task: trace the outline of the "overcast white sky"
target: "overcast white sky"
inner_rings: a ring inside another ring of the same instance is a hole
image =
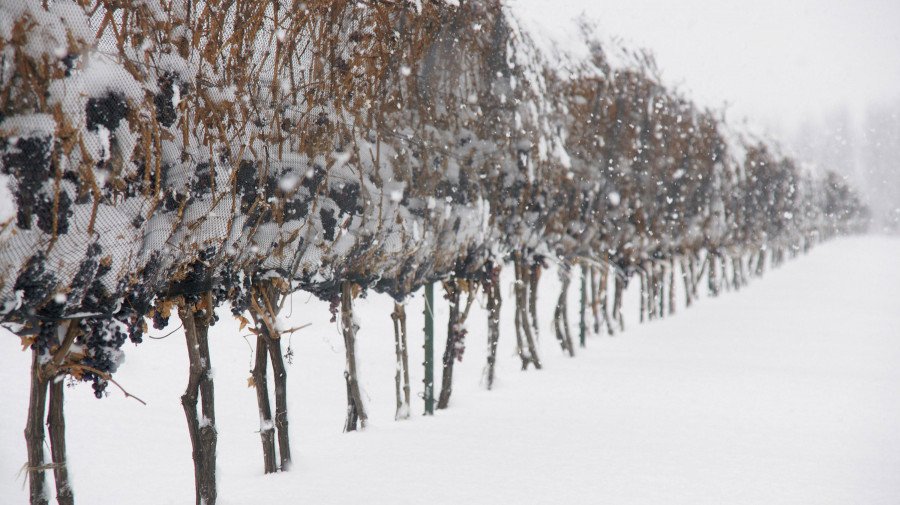
[[[900,0],[509,0],[514,8],[550,30],[563,34],[570,29],[569,20],[582,12],[599,22],[605,36],[620,35],[629,46],[650,48],[656,55],[666,81],[688,91],[699,104],[717,106],[728,102],[729,118],[749,117],[753,123],[772,129],[774,133],[793,130],[806,119],[812,119],[844,106],[855,116],[872,104],[900,100]]]

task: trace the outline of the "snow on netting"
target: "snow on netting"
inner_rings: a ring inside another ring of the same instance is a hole
[[[306,2],[302,8],[290,2],[236,2],[219,5],[185,2],[140,2],[127,9],[108,10],[108,2],[75,3],[26,1],[0,10],[3,44],[3,173],[16,202],[15,217],[5,216],[1,255],[3,312],[9,320],[112,312],[123,302],[145,304],[157,294],[204,291],[215,276],[235,276],[248,265],[325,290],[338,271],[353,269],[356,260],[379,272],[409,270],[425,259],[443,269],[451,268],[456,256],[435,254],[437,236],[453,252],[483,241],[486,207],[478,189],[466,187],[470,175],[458,160],[482,150],[467,127],[473,120],[454,114],[458,129],[448,134],[433,125],[461,105],[451,100],[477,101],[480,68],[467,75],[440,54],[465,49],[437,44],[448,9],[363,6],[355,2]],[[390,82],[414,72],[410,84]],[[394,27],[407,25],[402,36]]]
[[[814,181],[766,143],[728,133],[713,112],[702,111],[660,83],[646,54],[609,55],[584,27],[590,58],[581,60],[540,50],[500,1],[427,2],[143,0],[139,2],[22,0],[0,4],[0,196],[13,201],[0,207],[0,319],[21,335],[38,335],[33,346],[49,346],[53,322],[76,317],[93,329],[85,333],[109,339],[112,354],[128,336],[139,341],[145,318],[164,299],[209,291],[241,312],[246,306],[246,291],[258,279],[281,279],[287,289],[304,289],[331,300],[343,279],[402,298],[425,282],[450,275],[477,276],[487,262],[513,253],[528,257],[600,258],[628,273],[646,259],[706,251],[753,249],[773,243],[793,244],[821,233],[861,222],[858,202],[842,180]],[[96,366],[114,370],[114,356]]]

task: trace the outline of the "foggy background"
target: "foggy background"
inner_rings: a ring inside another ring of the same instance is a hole
[[[530,25],[539,27],[554,38],[564,39],[576,33],[571,20],[582,14],[599,25],[604,37],[620,39],[626,46],[652,49],[666,83],[679,88],[701,105],[724,110],[730,123],[741,124],[745,118],[753,129],[765,131],[796,156],[820,169],[833,169],[846,177],[863,192],[873,210],[873,230],[900,230],[900,0],[757,0],[753,2],[726,0],[628,0],[510,0],[513,7]]]

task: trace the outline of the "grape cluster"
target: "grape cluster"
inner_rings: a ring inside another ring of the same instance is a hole
[[[112,318],[85,318],[78,322],[81,333],[77,340],[83,350],[84,356],[81,363],[99,371],[110,374],[115,372],[122,360],[123,354],[120,349],[129,338],[129,334],[136,325],[128,325],[127,315],[118,314]],[[91,381],[95,396],[101,399],[107,385],[107,381],[93,372],[86,372],[82,378],[87,381]]]
[[[57,341],[57,333],[55,324],[44,322],[39,322],[37,325],[37,332],[30,347],[33,350],[38,351],[42,354],[48,352]]]
[[[250,309],[250,296],[252,284],[250,276],[245,275],[242,270],[237,270],[234,266],[227,264],[221,270],[212,288],[212,293],[215,305],[217,306],[225,302],[229,302],[231,307],[231,311],[233,315],[237,316]]]
[[[152,318],[152,324],[154,328],[160,330],[164,328],[168,325],[169,321],[169,316],[165,316],[158,310],[154,310]]]

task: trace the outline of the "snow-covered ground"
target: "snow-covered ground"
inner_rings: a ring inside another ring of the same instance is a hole
[[[263,476],[255,394],[247,385],[252,350],[225,311],[211,338],[219,428],[219,495],[221,504],[290,503],[404,504],[408,503],[893,504],[900,500],[900,239],[864,237],[835,240],[751,283],[742,291],[699,301],[694,307],[664,320],[637,326],[637,293],[632,290],[626,303],[627,331],[615,337],[593,336],[573,360],[562,355],[549,327],[558,283],[549,273],[542,278],[541,341],[545,370],[521,372],[513,349],[511,287],[507,281],[496,388],[488,393],[479,384],[485,353],[486,311],[473,308],[464,362],[458,364],[451,408],[424,419],[421,398],[415,397],[412,420],[394,422],[394,350],[388,298],[374,294],[358,302],[360,374],[371,422],[365,433],[341,434],[345,407],[342,339],[324,304],[296,294],[290,307],[292,324],[313,323],[289,339],[294,359],[289,368],[290,417],[295,466],[289,473]],[[109,399],[94,400],[89,384],[67,389],[67,424],[71,473],[78,503],[183,504],[194,500],[190,447],[179,398],[188,377],[185,345],[180,331],[163,340],[148,340],[132,349],[117,379],[149,406],[125,398],[112,386]],[[29,359],[11,334],[0,335],[0,503],[25,503],[28,496],[21,468],[26,459],[23,439]],[[421,393],[421,296],[408,303],[413,390]],[[438,323],[447,321],[444,300],[437,307]],[[571,309],[576,310],[577,282],[573,282]]]

